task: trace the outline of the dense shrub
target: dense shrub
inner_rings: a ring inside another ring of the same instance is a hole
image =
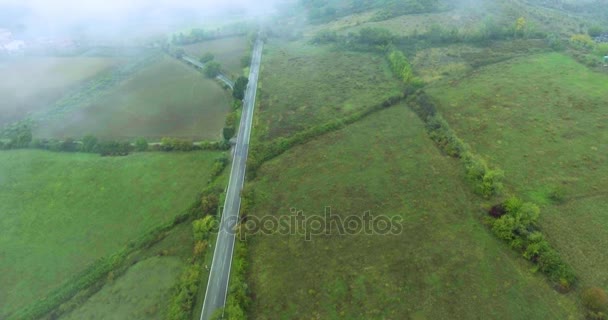
[[[197,293],[201,275],[202,265],[198,263],[196,263],[189,266],[181,275],[178,283],[174,288],[175,294],[173,295],[168,308],[167,314],[165,318],[169,320],[178,320],[189,319],[191,318],[194,305],[194,299]]]
[[[526,203],[515,197],[511,197],[501,205],[507,213],[494,220],[492,226],[492,230],[497,237],[509,243],[513,248],[521,251],[524,258],[534,263],[538,266],[538,270],[546,274],[548,278],[562,290],[569,290],[576,280],[575,276],[571,268],[563,262],[556,250],[551,247],[537,227],[540,210],[537,206],[531,203]]]
[[[608,312],[608,296],[605,291],[601,288],[596,287],[592,287],[587,289],[583,291],[582,296],[582,301],[584,306],[588,309],[593,312],[601,312],[605,313]]]
[[[200,62],[204,64],[209,62],[213,60],[214,59],[214,55],[208,52],[207,51],[199,60]]]
[[[168,138],[166,137],[161,139],[161,150],[164,151],[191,151],[195,149],[194,146],[193,142],[190,140],[185,140],[173,138]]]
[[[245,91],[247,87],[248,83],[248,78],[243,76],[240,76],[235,82],[233,90],[233,97],[237,100],[243,100],[245,95]]]
[[[463,159],[468,180],[473,183],[475,192],[487,198],[500,194],[503,188],[502,181],[504,177],[502,170],[496,169],[490,169],[485,160],[480,157],[469,152],[465,152],[461,157]]]
[[[91,135],[87,135],[83,137],[81,147],[80,145],[80,150],[83,152],[92,153],[97,151],[97,148],[98,140],[95,136]]]
[[[205,75],[209,78],[213,78],[219,75],[221,71],[222,67],[221,66],[218,62],[212,61],[211,61],[204,66],[204,70],[203,71]]]
[[[411,65],[408,60],[402,52],[393,48],[387,55],[392,71],[394,75],[405,83],[408,83],[413,77],[413,71]]]
[[[132,145],[128,142],[104,141],[97,144],[97,151],[103,156],[124,156],[129,154],[133,149]]]
[[[148,150],[149,146],[148,142],[147,140],[143,138],[140,138],[136,140],[135,145],[135,150],[139,151],[140,152],[144,152]]]

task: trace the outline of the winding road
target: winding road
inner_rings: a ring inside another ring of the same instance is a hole
[[[231,265],[235,242],[235,233],[232,231],[238,220],[241,200],[241,191],[243,187],[246,169],[246,164],[256,96],[258,77],[261,61],[263,42],[258,39],[254,46],[248,84],[246,89],[241,120],[233,155],[232,167],[220,224],[220,230],[218,234],[206,291],[200,319],[209,320],[215,311],[225,306],[227,296]]]

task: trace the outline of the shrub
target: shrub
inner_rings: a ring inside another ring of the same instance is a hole
[[[492,230],[497,237],[501,239],[507,241],[512,241],[515,237],[514,231],[516,227],[516,223],[514,218],[509,215],[505,215],[497,219],[496,219],[493,225]]]
[[[80,147],[81,151],[84,152],[91,153],[96,151],[98,141],[96,137],[92,135],[86,135],[82,140],[82,144]]]
[[[148,150],[149,146],[148,142],[147,140],[143,138],[140,138],[136,140],[135,145],[135,149],[140,152],[144,152]]]
[[[596,287],[592,287],[587,289],[582,292],[582,299],[583,305],[591,311],[598,312],[608,312],[608,296],[605,291],[601,288]]]
[[[193,264],[184,271],[179,280],[179,283],[174,288],[174,294],[168,308],[166,319],[171,320],[180,320],[192,318],[192,311],[194,304],[194,300],[195,296],[198,291],[198,288],[202,266],[199,264]]]
[[[221,71],[221,65],[217,62],[213,61],[206,64],[203,71],[205,75],[209,78],[213,78],[219,75]]]
[[[233,127],[224,127],[223,130],[223,136],[224,140],[230,140],[233,136],[234,138],[235,132],[235,128]]]
[[[194,239],[198,241],[202,241],[208,239],[211,232],[215,232],[218,224],[215,218],[210,215],[208,215],[203,218],[193,221],[193,229]]]
[[[405,56],[401,51],[393,49],[388,54],[388,59],[390,63],[391,69],[396,77],[403,81],[403,82],[407,83],[411,81],[413,77],[413,73],[411,65]]]
[[[585,34],[578,34],[571,36],[570,41],[570,43],[575,47],[583,49],[589,49],[594,48],[595,44],[593,40],[589,35]]]
[[[214,59],[214,55],[208,52],[207,52],[200,58],[200,62],[204,64],[209,62],[213,60]]]

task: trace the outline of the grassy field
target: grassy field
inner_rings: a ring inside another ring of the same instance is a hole
[[[482,206],[477,197],[469,193],[461,167],[456,161],[442,155],[427,136],[423,124],[403,104],[375,114],[343,129],[292,149],[281,156],[263,165],[251,187],[254,191],[256,204],[248,216],[289,215],[291,208],[302,209],[305,216],[322,215],[325,207],[331,206],[332,212],[343,217],[351,215],[361,216],[367,210],[375,216],[403,217],[403,232],[397,235],[360,235],[340,236],[335,233],[314,237],[307,242],[302,235],[259,235],[251,237],[248,246],[250,264],[249,285],[253,293],[253,303],[250,313],[250,319],[555,319],[581,318],[574,301],[552,289],[542,276],[530,273],[531,266],[492,235],[479,221]]]
[[[81,83],[110,68],[119,64],[122,60],[113,58],[89,58],[75,57],[63,58],[38,57],[34,58],[21,58],[0,63],[0,97],[0,126],[19,120],[31,113],[42,111],[52,106],[53,103],[64,95],[77,87]]]
[[[213,162],[221,154],[216,152],[164,153],[147,153],[135,154],[125,157],[101,157],[89,154],[70,154],[23,150],[0,152],[0,226],[3,231],[0,238],[0,318],[36,299],[40,299],[99,258],[113,253],[154,227],[170,221],[189,207],[208,180]]]
[[[101,98],[60,118],[55,118],[41,122],[34,132],[35,137],[52,137],[59,138],[72,137],[79,138],[89,133],[104,139],[130,139],[141,137],[158,140],[164,136],[197,139],[220,139],[225,116],[230,111],[230,95],[212,80],[206,79],[198,72],[170,57],[164,57],[136,74],[131,78],[107,93]]]
[[[162,319],[170,298],[171,288],[176,282],[183,269],[187,266],[187,261],[192,255],[193,240],[192,235],[192,228],[190,223],[184,223],[171,230],[163,240],[135,255],[131,260],[134,264],[122,276],[110,279],[100,291],[95,294],[79,307],[70,313],[59,318],[66,320],[104,318],[137,320],[138,319]]]
[[[366,53],[352,52],[341,52],[328,47],[307,45],[301,42],[285,42],[274,40],[266,45],[259,85],[258,122],[254,133],[261,139],[273,139],[277,137],[286,136],[315,125],[319,125],[364,107],[374,105],[393,95],[400,93],[400,84],[393,77],[383,56]]]
[[[248,48],[249,46],[247,37],[241,36],[239,37],[231,37],[214,40],[206,41],[190,45],[184,47],[188,55],[198,58],[202,57],[206,53],[212,53],[215,57],[215,61],[219,62],[232,78],[242,75],[241,59],[245,56],[250,55]]]
[[[560,54],[544,54],[517,59],[480,69],[467,78],[436,86],[428,91],[440,102],[441,112],[461,138],[506,172],[506,184],[512,192],[543,205],[541,224],[550,241],[574,268],[581,281],[581,287],[593,285],[608,288],[608,271],[601,266],[608,264],[608,258],[602,250],[608,242],[608,217],[605,213],[608,203],[608,165],[608,131],[606,126],[608,122],[608,75],[592,72],[568,57]]]

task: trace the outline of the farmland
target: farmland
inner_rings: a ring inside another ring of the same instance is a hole
[[[122,60],[118,58],[72,57],[67,58],[51,57],[36,57],[34,58],[20,58],[0,63],[0,72],[3,76],[0,80],[0,95],[2,99],[0,103],[0,126],[20,120],[31,113],[46,111],[53,103],[64,95],[78,88],[80,84],[120,64]]]
[[[260,79],[260,87],[259,119],[254,135],[263,140],[270,140],[291,135],[296,132],[349,114],[364,107],[373,105],[395,94],[399,94],[401,88],[399,82],[393,78],[383,55],[359,52],[341,52],[330,47],[309,45],[303,42],[287,42],[276,40],[267,44]]]
[[[402,104],[379,112],[343,129],[294,148],[279,157],[264,164],[255,180],[249,186],[255,194],[255,206],[248,212],[249,216],[288,215],[292,207],[303,211],[305,216],[322,215],[329,205],[338,216],[361,215],[368,210],[375,216],[402,217],[403,232],[397,235],[355,235],[339,236],[335,231],[330,235],[320,235],[307,242],[303,235],[289,235],[279,234],[250,236],[248,246],[250,264],[249,283],[254,296],[249,316],[254,319],[369,318],[403,319],[406,315],[415,319],[467,319],[479,317],[497,319],[535,319],[544,318],[565,319],[579,314],[575,303],[552,289],[542,276],[527,272],[529,265],[509,250],[479,223],[482,204],[469,192],[462,171],[455,161],[442,155],[427,136],[421,121]]]
[[[139,153],[124,157],[101,157],[89,154],[69,154],[38,151],[17,150],[0,152],[0,185],[3,191],[0,195],[0,226],[3,231],[0,237],[0,271],[0,281],[2,289],[0,293],[0,317],[4,317],[27,304],[43,297],[99,258],[112,254],[158,225],[172,221],[174,217],[186,210],[204,187],[210,176],[212,164],[221,154],[216,152],[198,152],[169,154],[155,153]]]
[[[92,101],[86,105],[60,117],[41,122],[33,134],[38,137],[51,137],[55,138],[80,137],[91,134],[103,139],[132,140],[139,137],[143,137],[153,140],[159,140],[163,137],[216,140],[220,137],[224,118],[230,109],[230,96],[217,83],[204,77],[198,72],[171,57],[163,57],[104,94],[102,98]]]
[[[604,269],[596,267],[608,263],[606,256],[596,249],[608,242],[607,221],[603,213],[607,204],[606,183],[608,152],[608,136],[606,126],[608,115],[605,104],[608,99],[608,75],[591,71],[564,54],[553,53],[526,57],[486,67],[459,81],[440,84],[428,90],[439,102],[442,113],[456,132],[481,153],[506,172],[507,184],[511,191],[544,206],[541,224],[547,235],[576,270],[582,281],[582,286],[608,286],[608,275]]]
[[[192,57],[199,58],[205,54],[210,53],[214,55],[215,61],[219,62],[228,74],[230,76],[235,78],[241,75],[243,66],[241,61],[243,57],[249,56],[249,43],[247,37],[241,36],[237,36],[231,37],[205,41],[190,45],[184,46],[186,53]]]

